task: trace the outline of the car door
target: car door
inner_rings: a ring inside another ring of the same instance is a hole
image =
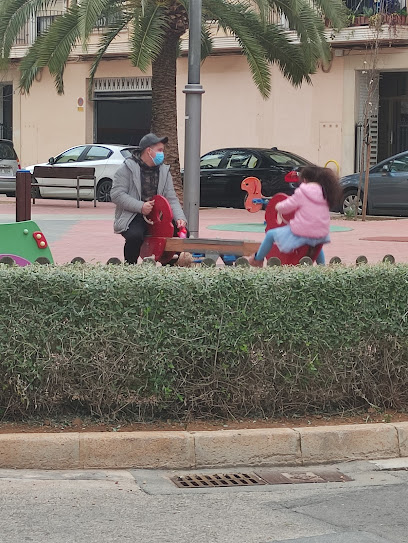
[[[70,198],[76,198],[76,179],[59,178],[51,179],[47,179],[37,178],[38,183],[51,184],[56,186],[54,187],[46,187],[40,188],[41,196],[46,197],[61,198],[59,199]],[[89,147],[90,146],[84,145],[69,149],[56,157],[52,165],[55,167],[67,168],[72,167],[77,167],[81,165],[82,158]]]
[[[260,168],[259,173],[262,183],[262,195],[270,197],[279,192],[290,194],[294,191],[292,184],[285,182],[285,175],[291,171],[311,164],[301,157],[290,153],[273,148],[273,149],[264,151],[264,155],[265,159]]]
[[[216,180],[219,186],[220,193],[220,205],[230,207],[243,208],[244,202],[248,192],[241,190],[241,183],[246,177],[259,175],[257,169],[261,161],[260,157],[256,151],[248,149],[236,149],[229,151],[224,161],[225,167]]]
[[[404,155],[395,157],[386,162],[384,162],[371,170],[369,177],[369,182],[368,197],[369,207],[373,212],[392,215],[397,214],[408,215],[408,154]]]
[[[205,207],[218,206],[222,195],[220,184],[218,182],[219,178],[223,176],[224,172],[225,159],[227,154],[227,149],[209,152],[200,159],[200,205]],[[188,181],[184,178],[184,183]]]
[[[112,149],[99,145],[92,145],[86,149],[85,153],[81,154],[81,166],[86,167],[91,167],[95,168],[95,172],[96,182],[103,178],[108,170],[108,159],[113,153]],[[90,190],[82,189],[80,193],[81,198],[93,198],[93,180],[83,180],[80,185],[89,185]]]

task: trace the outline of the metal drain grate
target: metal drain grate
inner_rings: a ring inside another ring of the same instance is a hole
[[[248,486],[256,486],[269,484],[258,475],[254,473],[229,473],[225,474],[193,474],[182,476],[176,476],[171,478],[175,485],[182,488],[200,488],[223,487]]]
[[[181,488],[204,488],[227,487],[237,487],[288,484],[315,483],[342,482],[352,481],[351,478],[337,471],[320,471],[315,472],[309,471],[278,472],[278,471],[263,470],[258,473],[232,473],[222,474],[218,473],[214,474],[193,474],[174,476],[169,479],[176,485]]]
[[[352,479],[336,470],[332,471],[321,471],[319,470],[315,472],[309,471],[302,471],[304,472],[297,471],[289,472],[267,471],[260,471],[260,475],[269,485],[286,484],[319,483],[338,482],[345,482],[352,481]]]

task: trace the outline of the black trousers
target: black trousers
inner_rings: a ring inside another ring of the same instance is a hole
[[[148,223],[144,220],[143,215],[137,214],[130,224],[128,230],[121,233],[121,235],[125,238],[124,255],[125,262],[136,265],[144,239],[148,232]],[[177,228],[176,223],[173,219],[174,231],[173,236],[177,236],[178,229]],[[189,231],[187,231],[187,237],[191,236],[190,235]]]
[[[148,225],[141,214],[137,214],[130,224],[128,229],[120,234],[125,238],[124,253],[124,258],[127,263],[132,264],[136,264],[138,259],[143,241],[148,231]]]

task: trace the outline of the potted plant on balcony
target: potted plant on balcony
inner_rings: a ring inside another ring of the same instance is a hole
[[[347,9],[347,26],[355,26],[355,21],[356,15],[354,11],[348,8]]]
[[[370,19],[377,14],[374,13],[374,12],[373,8],[363,7],[362,14],[362,22],[359,24],[364,25],[369,25],[370,23]]]
[[[407,23],[407,19],[408,15],[407,10],[404,6],[404,8],[398,11],[398,16],[399,24],[404,25],[408,24]]]

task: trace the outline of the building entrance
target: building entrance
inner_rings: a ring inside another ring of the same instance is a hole
[[[141,78],[112,78],[95,80],[93,100],[94,100],[94,143],[133,145],[137,145],[142,137],[150,131],[152,102],[151,95],[151,78],[146,76]]]

